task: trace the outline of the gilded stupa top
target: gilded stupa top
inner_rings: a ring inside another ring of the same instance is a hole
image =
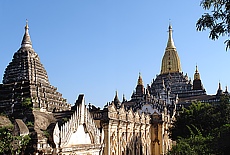
[[[169,32],[168,30],[169,34],[168,40],[167,44],[167,47],[165,48],[176,48],[174,44],[174,42],[172,36],[172,30],[173,32],[172,27],[170,23],[169,28]]]
[[[162,61],[161,70],[161,74],[165,74],[172,73],[181,72],[181,69],[180,60],[175,46],[174,43],[172,36],[172,27],[173,26],[169,25],[169,29],[168,33],[169,33],[167,45]]]
[[[200,80],[200,73],[199,75],[197,64],[196,66],[196,70],[194,76],[194,80]]]
[[[138,84],[139,85],[143,85],[143,81],[141,75],[141,73],[139,73]]]

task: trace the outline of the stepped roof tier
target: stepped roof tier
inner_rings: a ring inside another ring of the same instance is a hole
[[[151,94],[155,96],[157,96],[161,91],[164,88],[171,92],[171,94],[175,96],[178,95],[179,98],[183,98],[187,97],[203,95],[206,94],[205,88],[204,90],[203,88],[197,89],[193,89],[192,81],[188,79],[188,77],[187,75],[183,75],[183,73],[177,72],[178,73],[161,74],[157,76],[155,80],[153,78],[153,81],[150,87],[148,88]]]
[[[189,81],[187,74],[185,76],[181,70],[181,68],[180,59],[175,46],[174,43],[172,36],[172,27],[173,26],[169,25],[169,29],[168,31],[169,35],[167,44],[165,52],[162,61],[161,67],[161,71],[160,75],[157,75],[155,80],[153,79],[151,86],[148,88],[150,93],[151,94],[155,96],[159,95],[159,94],[163,88],[164,88],[171,92],[172,95],[178,95],[180,99],[181,98],[194,96],[205,95],[206,93],[205,89],[203,88],[197,68],[196,67],[196,72],[194,76],[196,81],[195,82],[195,88],[194,90],[193,83],[190,79]]]
[[[21,102],[26,98],[30,98],[33,104],[33,108],[38,108],[45,109],[49,111],[58,110],[56,111],[66,110],[70,109],[70,105],[66,103],[66,99],[63,98],[61,93],[58,92],[56,87],[52,86],[49,82],[47,73],[43,65],[40,61],[38,54],[34,50],[32,46],[32,42],[30,38],[28,22],[27,21],[25,28],[25,32],[21,44],[21,46],[18,51],[14,53],[13,58],[5,70],[3,80],[3,84],[0,84],[0,107],[3,107],[7,109],[12,109],[12,104],[16,111],[18,106],[20,107]]]
[[[5,73],[3,79],[3,84],[8,84],[16,82],[29,81],[29,83],[34,84],[43,83],[41,84],[49,85],[49,83],[47,73],[43,65],[41,64],[40,59],[38,55],[34,50],[32,47],[32,43],[30,39],[28,23],[27,23],[25,27],[25,33],[23,38],[22,41],[20,49],[15,53],[12,60],[9,64],[5,70]]]
[[[140,109],[145,105],[150,105],[154,107],[158,107],[158,111],[163,111],[165,106],[166,107],[172,110],[175,104],[179,103],[188,103],[188,100],[193,99],[197,97],[202,96],[202,100],[209,101],[207,100],[213,101],[212,95],[211,98],[206,95],[206,91],[203,87],[197,67],[196,68],[194,76],[194,80],[189,79],[187,74],[184,75],[181,69],[180,59],[173,41],[172,34],[172,27],[173,26],[169,25],[168,36],[168,40],[165,52],[163,58],[162,57],[161,71],[159,75],[157,75],[150,85],[148,84],[146,88],[144,87],[143,80],[140,74],[138,78],[136,88],[131,97],[131,100],[129,101],[124,100],[121,104],[122,105],[123,103],[126,108],[131,108],[132,106],[133,111]],[[121,106],[117,106],[118,108]]]

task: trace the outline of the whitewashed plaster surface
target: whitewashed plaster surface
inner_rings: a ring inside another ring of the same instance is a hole
[[[85,132],[84,127],[83,125],[79,125],[77,131],[73,133],[70,139],[68,144],[66,145],[68,146],[82,144],[91,144],[91,142],[89,134]]]

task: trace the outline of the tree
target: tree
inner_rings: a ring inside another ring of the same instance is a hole
[[[177,144],[172,147],[172,149],[166,154],[171,155],[208,155],[213,153],[213,151],[211,147],[210,149],[210,144],[214,138],[212,136],[208,136],[204,137],[198,129],[196,129],[197,134],[196,134],[189,128],[188,128],[190,131],[190,137],[186,138],[179,138],[176,143]]]
[[[209,104],[198,102],[194,102],[196,103],[191,103],[193,104],[189,106],[188,109],[184,108],[182,112],[177,116],[176,115],[176,119],[173,123],[171,128],[170,129],[171,135],[170,135],[173,140],[177,140],[179,137],[186,138],[190,137],[190,132],[189,128],[191,128],[195,127],[202,133],[208,133],[205,131],[208,131],[213,128],[216,124],[217,123],[214,118],[210,118],[212,117],[216,117],[212,114],[215,113],[212,111],[214,111],[213,107]]]
[[[170,135],[173,140],[177,140],[179,138],[177,137],[187,138],[190,136],[190,132],[188,128],[189,126],[192,130],[194,126],[195,127],[205,136],[211,133],[214,129],[219,128],[224,125],[230,123],[230,112],[229,101],[229,97],[225,96],[223,96],[220,101],[219,103],[211,104],[207,103],[195,102],[191,104],[188,108],[184,108],[182,112],[181,111],[177,117],[176,115],[176,120],[174,121],[170,130],[171,135]]]
[[[171,138],[176,141],[176,146],[173,146],[172,150],[168,153],[172,153],[169,155],[192,154],[190,155],[207,154],[217,154],[215,155],[229,154],[230,150],[230,146],[229,142],[230,136],[230,109],[229,96],[223,95],[219,102],[211,103],[206,103],[196,102],[191,104],[187,109],[183,109],[183,111],[177,116],[170,129],[171,134]]]
[[[6,127],[2,127],[4,128],[0,128],[0,154],[13,154],[13,149],[12,145],[13,137],[12,135]]]
[[[216,129],[213,131],[213,135],[212,136],[216,138],[213,139],[213,143],[211,147],[212,147],[214,151],[221,155],[224,154],[229,154],[230,150],[230,145],[229,141],[230,137],[230,124],[226,124],[222,126],[221,127]]]
[[[202,0],[200,4],[203,8],[205,10],[210,10],[210,12],[208,13],[204,13],[198,20],[196,24],[197,29],[198,31],[202,31],[208,29],[210,30],[209,38],[213,39],[211,40],[215,40],[217,39],[221,36],[225,36],[229,37],[230,35],[230,1],[228,0]],[[226,39],[224,43],[226,44],[226,50],[230,49],[230,39]]]
[[[29,135],[21,136],[16,136],[12,135],[12,127],[3,127],[1,128],[0,129],[0,154],[12,154],[12,155],[16,153],[23,153],[27,145],[30,141],[31,139]]]

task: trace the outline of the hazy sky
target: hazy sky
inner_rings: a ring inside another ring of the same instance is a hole
[[[0,77],[1,81],[6,67],[12,59],[13,54],[19,49],[24,32],[24,28],[27,18],[29,22],[30,34],[34,49],[38,54],[42,63],[47,71],[51,85],[58,87],[58,91],[67,99],[69,103],[73,104],[80,93],[85,93],[86,101],[102,107],[107,101],[112,101],[117,90],[121,101],[123,93],[128,100],[136,86],[139,72],[141,72],[145,85],[150,84],[153,78],[160,73],[161,61],[166,47],[168,36],[168,26],[170,20],[173,28],[173,39],[179,55],[183,72],[193,79],[196,63],[200,73],[203,84],[208,94],[215,94],[220,80],[223,90],[226,85],[230,85],[229,73],[230,61],[230,52],[225,51],[224,38],[217,41],[213,41],[208,38],[208,32],[197,32],[195,25],[199,17],[205,12],[200,6],[200,0],[164,0],[160,1],[148,0],[59,0],[44,0],[34,1],[28,0],[19,1],[0,0]]]

